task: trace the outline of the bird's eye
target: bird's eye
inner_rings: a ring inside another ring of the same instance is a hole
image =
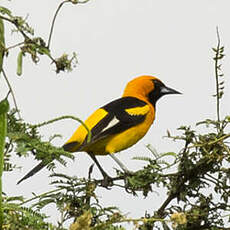
[[[154,85],[154,89],[160,89],[163,85],[164,87],[164,84],[158,80],[154,79],[156,80],[153,80]]]

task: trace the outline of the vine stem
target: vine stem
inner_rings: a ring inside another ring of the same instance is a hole
[[[16,99],[14,93],[14,92],[9,81],[5,72],[3,68],[2,69],[3,76],[6,82],[12,96],[15,108],[16,108],[19,118],[20,119],[22,119],[17,105]]]
[[[64,189],[65,188],[58,188],[53,190],[52,190],[48,192],[46,192],[42,194],[35,196],[29,199],[24,201],[21,203],[19,204],[22,205],[23,205],[37,199],[52,193],[60,191]]]
[[[24,40],[23,42],[20,42],[16,44],[5,48],[6,52],[7,51],[11,49],[15,48],[24,44]]]
[[[50,48],[50,45],[53,32],[54,28],[54,25],[58,14],[60,10],[64,4],[70,2],[70,0],[66,0],[61,3],[59,5],[54,15],[52,22],[50,31],[48,40],[48,44],[47,47]]]
[[[77,121],[83,125],[83,126],[87,131],[88,132],[87,143],[89,143],[91,139],[91,132],[87,125],[80,119],[76,117],[69,115],[66,115],[59,117],[48,121],[33,125],[30,125],[31,128],[38,128],[52,123],[60,120],[67,119],[72,119]]]
[[[80,4],[84,4],[90,1],[91,0],[85,0],[81,1],[75,0],[66,0],[61,3],[59,5],[54,15],[52,22],[50,31],[48,40],[48,44],[47,47],[50,48],[51,40],[53,32],[56,19],[58,14],[60,10],[63,6],[65,3]]]
[[[219,125],[220,119],[220,104],[219,87],[218,70],[219,66],[218,68],[218,65],[220,45],[220,38],[219,34],[218,27],[216,27],[217,39],[217,48],[216,55],[214,61],[215,59],[215,71],[216,87],[216,97],[217,113],[217,119],[218,123],[217,128],[219,132],[220,130],[220,123]]]

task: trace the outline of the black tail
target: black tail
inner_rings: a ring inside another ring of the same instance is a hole
[[[19,184],[26,179],[34,175],[35,174],[47,165],[48,164],[46,164],[43,162],[40,163],[36,166],[30,171],[28,172],[30,173],[28,173],[21,179],[16,183]]]
[[[32,176],[38,172],[48,164],[50,162],[46,163],[44,163],[43,161],[36,166],[30,171],[21,179],[16,183],[19,184],[26,179]],[[65,151],[67,151],[71,152],[71,149],[75,146],[77,142],[74,142],[67,144],[63,146],[62,146]],[[50,163],[52,161],[51,159]]]

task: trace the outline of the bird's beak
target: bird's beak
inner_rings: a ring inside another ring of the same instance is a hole
[[[161,93],[162,95],[171,94],[183,94],[171,88],[165,86],[161,88]]]

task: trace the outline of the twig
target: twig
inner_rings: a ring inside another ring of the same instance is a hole
[[[53,32],[55,22],[58,14],[60,10],[65,3],[71,2],[70,0],[66,0],[61,3],[59,5],[54,15],[54,17],[52,21],[51,27],[48,40],[48,46],[47,44],[48,49],[50,47],[51,39]]]
[[[57,188],[59,189],[55,189],[44,193],[33,197],[20,203],[20,206],[32,201],[36,199],[40,198],[49,194],[52,193],[63,190],[65,188]]]
[[[13,20],[9,18],[5,17],[1,15],[0,14],[0,18],[9,22],[15,25],[15,26],[18,30],[23,36],[25,39],[30,39],[22,29],[20,29],[16,20]]]
[[[15,20],[13,20],[9,18],[5,17],[1,15],[0,14],[0,18],[9,22],[15,25],[15,26],[22,35],[24,37],[25,41],[23,42],[21,42],[10,47],[4,49],[6,50],[6,51],[12,48],[14,48],[21,45],[25,44],[29,44],[29,43],[37,45],[35,46],[39,46],[35,41],[34,43],[33,39],[26,35],[26,34],[18,25],[17,21]],[[54,62],[55,64],[56,60],[49,54],[46,55],[53,61],[51,62]]]
[[[170,193],[170,194],[158,210],[157,213],[157,214],[159,217],[163,217],[164,215],[164,211],[167,206],[176,196],[176,194],[174,193]]]
[[[47,125],[60,120],[67,119],[72,119],[77,121],[82,124],[87,131],[88,132],[87,143],[90,142],[91,138],[91,132],[87,125],[80,119],[76,117],[69,115],[64,115],[66,116],[62,116],[48,121],[44,122],[34,125],[30,125],[31,128],[39,128],[39,127]]]
[[[84,4],[90,1],[90,0],[79,1],[77,0],[66,0],[61,3],[59,5],[54,15],[52,22],[50,31],[48,40],[48,44],[47,47],[50,48],[51,40],[54,28],[54,25],[58,14],[60,10],[63,6],[64,4],[70,2],[68,3],[79,4]]]
[[[19,109],[18,108],[15,96],[13,90],[9,81],[3,68],[2,69],[3,76],[6,82],[12,96],[14,104],[18,114],[20,120],[21,118],[22,120]]]
[[[20,42],[14,45],[10,46],[4,49],[7,51],[10,49],[11,49],[22,45],[26,42],[22,41],[24,42]]]
[[[176,198],[178,193],[180,193],[181,186],[186,182],[187,178],[185,178],[179,182],[177,187],[179,188],[175,191],[170,191],[169,195],[158,210],[157,213],[157,214],[159,217],[163,217],[164,215],[164,211],[167,206],[172,200]],[[186,140],[184,148],[182,154],[182,159],[186,153],[188,149],[189,142],[190,141]],[[178,172],[179,173],[175,173],[175,177],[176,176],[180,177],[180,173]]]

